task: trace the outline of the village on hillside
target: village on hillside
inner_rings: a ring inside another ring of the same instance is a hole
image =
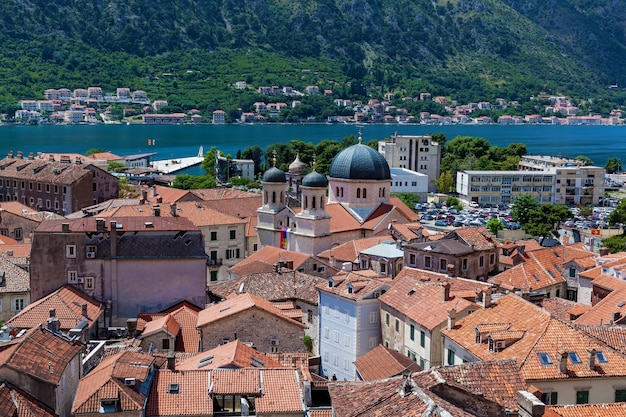
[[[170,187],[171,177],[157,175],[144,182],[139,173],[148,169],[150,155],[119,156],[106,152],[84,155],[10,153],[0,161],[0,407],[7,416],[83,417],[101,415],[148,417],[195,416],[341,417],[356,416],[509,416],[532,417],[626,416],[626,252],[609,253],[602,241],[624,233],[623,224],[610,224],[606,192],[613,185],[604,168],[584,165],[581,161],[543,155],[524,155],[517,171],[458,171],[456,189],[461,206],[446,207],[447,195],[437,193],[433,180],[439,178],[440,146],[431,136],[394,136],[374,149],[359,142],[336,154],[325,176],[296,157],[285,171],[273,165],[262,174],[260,193],[228,188],[183,190]],[[558,225],[554,238],[536,238],[516,226],[510,210],[523,195],[544,203],[591,208],[593,216],[577,216]],[[120,198],[120,178],[107,171],[109,161],[124,162],[135,169],[124,181],[133,184],[138,194]],[[409,208],[395,193],[415,193],[424,204]],[[507,226],[493,232],[486,225],[491,218]]]
[[[467,124],[487,125],[496,123],[502,125],[539,124],[564,125],[622,125],[624,121],[621,109],[613,109],[607,117],[596,114],[582,114],[581,108],[568,97],[540,95],[532,99],[537,101],[536,114],[513,115],[503,114],[493,118],[484,113],[519,108],[519,102],[499,98],[494,102],[484,101],[468,103],[460,103],[451,97],[437,96],[424,92],[414,97],[398,97],[393,93],[386,93],[383,99],[351,100],[337,96],[332,90],[322,90],[316,85],[307,86],[302,92],[288,86],[261,86],[254,88],[242,80],[229,87],[235,90],[250,90],[260,97],[249,109],[243,108],[235,115],[227,115],[221,108],[204,115],[197,109],[173,112],[168,109],[168,101],[161,99],[149,100],[146,91],[118,87],[114,93],[105,93],[101,87],[48,89],[43,92],[43,99],[22,99],[18,104],[20,108],[12,115],[4,115],[0,120],[27,124],[132,123],[161,124],[210,123],[214,124],[235,123],[261,123],[283,121],[281,112],[303,105],[301,97],[320,96],[332,98],[337,113],[323,118],[312,114],[298,122],[353,123],[388,123],[438,125]],[[412,102],[430,102],[441,108],[440,114],[424,111],[414,114],[404,107],[397,105],[399,99],[401,103]]]

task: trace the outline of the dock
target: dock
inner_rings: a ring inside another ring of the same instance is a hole
[[[203,152],[203,148],[201,145],[199,151],[196,156],[177,158],[172,158],[165,160],[158,160],[150,162],[150,168],[161,172],[165,174],[171,174],[184,169],[201,164],[204,159]]]

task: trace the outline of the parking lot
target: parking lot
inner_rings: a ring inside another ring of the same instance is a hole
[[[473,207],[467,206],[463,209],[459,211],[453,208],[449,208],[442,204],[425,203],[423,204],[416,204],[415,208],[421,216],[421,222],[426,226],[434,226],[438,228],[451,228],[473,226],[485,226],[488,221],[492,218],[498,218],[507,229],[514,230],[520,229],[520,224],[512,219],[509,206],[504,204],[494,207]]]

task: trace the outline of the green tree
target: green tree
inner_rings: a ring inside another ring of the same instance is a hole
[[[583,162],[583,165],[586,166],[593,166],[594,164],[592,160],[588,157],[584,155],[579,155],[574,158],[575,160]]]
[[[254,170],[255,176],[260,173],[261,169],[262,159],[263,155],[263,151],[259,145],[254,145],[245,148],[242,153],[242,159],[249,159],[254,161]]]
[[[105,151],[99,148],[90,148],[92,149],[88,149],[85,153],[86,156],[89,156],[97,153],[101,153]]]
[[[492,218],[487,221],[486,226],[492,233],[495,236],[497,236],[497,232],[504,229],[504,225],[500,219],[496,218]]]
[[[622,199],[615,209],[610,213],[609,218],[609,223],[612,225],[619,223],[626,224],[626,199]],[[626,229],[625,230],[626,233]]]
[[[511,209],[511,215],[514,220],[519,222],[523,225],[528,222],[530,216],[530,212],[539,208],[539,203],[537,199],[531,195],[526,193],[520,195],[514,199]]]
[[[571,216],[571,212],[566,206],[562,205],[545,204],[537,209],[530,209],[528,221],[523,224],[523,230],[531,235],[544,238],[548,237],[557,230],[560,222]]]
[[[609,158],[605,166],[607,173],[612,174],[617,173],[622,171],[622,164],[620,159],[616,157],[611,157],[613,158]]]
[[[411,193],[405,192],[401,192],[403,193],[392,193],[392,196],[398,197],[399,199],[411,209],[415,209],[415,204],[419,203],[420,198],[418,194]]]
[[[211,188],[215,188],[217,185],[215,177],[210,175],[198,176],[194,176],[187,174],[180,174],[175,177],[172,186],[174,188],[187,190],[194,189]]]
[[[610,253],[616,253],[626,251],[626,235],[622,234],[623,235],[615,235],[608,238],[603,241],[604,247],[608,248]]]
[[[115,172],[119,173],[124,171],[127,167],[127,165],[121,162],[115,161],[108,161],[107,166],[107,171],[111,172]]]
[[[436,184],[438,192],[447,194],[452,191],[454,183],[454,179],[450,171],[446,171],[441,173],[439,179],[435,180],[435,184]]]
[[[215,146],[213,146],[205,153],[204,158],[201,164],[201,168],[205,171],[205,173],[213,176],[215,175],[215,171],[217,154],[217,150]]]

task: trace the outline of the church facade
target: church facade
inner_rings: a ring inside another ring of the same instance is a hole
[[[408,223],[417,221],[417,215],[398,199],[390,196],[391,176],[388,163],[380,153],[360,143],[345,149],[336,155],[331,164],[328,178],[314,170],[301,178],[298,185],[299,207],[292,207],[286,203],[293,185],[292,175],[274,167],[265,172],[262,180],[263,205],[257,210],[258,222],[256,228],[260,244],[273,246],[314,255],[351,240],[387,234],[391,223]]]

